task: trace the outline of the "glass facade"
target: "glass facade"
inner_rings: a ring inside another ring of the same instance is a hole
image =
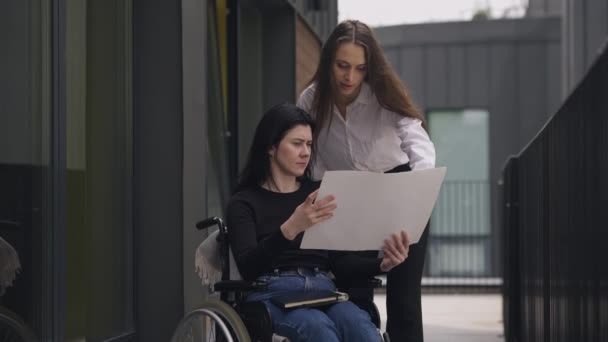
[[[131,48],[130,1],[114,0],[67,0],[66,5],[66,158],[67,165],[66,298],[66,337],[70,340],[85,340],[98,341],[121,335],[134,329],[133,305],[134,298],[133,275],[132,172]]]
[[[29,0],[1,2],[0,7],[0,40],[4,46],[0,58],[0,186],[0,236],[15,247],[21,260],[22,270],[1,301],[2,305],[19,314],[41,340],[102,341],[134,332],[134,313],[132,194],[131,13],[131,1],[70,0],[53,2]]]
[[[52,243],[55,234],[51,223],[54,217],[53,197],[56,193],[53,188],[52,101],[51,85],[52,81],[51,8],[47,1],[24,0],[20,1],[3,1],[0,5],[0,40],[2,47],[0,60],[0,236],[16,249],[21,262],[22,270],[13,284],[0,299],[0,303],[20,315],[28,325],[37,329],[42,337],[51,336],[55,322],[52,317],[53,305],[49,293],[53,287],[55,269],[51,263],[59,258]]]
[[[489,116],[486,110],[457,110],[433,111],[428,113],[430,134],[437,151],[436,166],[447,166],[447,174],[431,219],[431,226],[429,248],[429,257],[427,263],[429,277],[476,277],[489,275],[491,262],[490,255],[490,235],[491,231],[490,218],[489,157]]]

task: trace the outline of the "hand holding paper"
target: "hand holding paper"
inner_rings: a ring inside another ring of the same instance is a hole
[[[437,198],[446,171],[445,167],[431,169],[388,174],[359,171],[329,171],[325,173],[318,195],[320,199],[329,194],[334,195],[339,205],[335,210],[332,217],[309,228],[305,233],[300,248],[307,249],[354,250],[381,250],[384,240],[393,234],[405,230],[411,244],[418,242],[428,221]]]
[[[335,201],[335,196],[329,195],[315,202],[319,189],[310,194],[304,202],[298,206],[294,212],[290,217],[280,228],[285,238],[292,240],[300,233],[306,230],[315,224],[322,222],[332,217],[336,206]]]
[[[409,252],[409,240],[406,232],[403,231],[398,234],[394,234],[390,237],[386,239],[383,249],[383,257],[381,263],[380,268],[382,272],[389,272],[393,268],[397,266],[406,260],[408,256]]]

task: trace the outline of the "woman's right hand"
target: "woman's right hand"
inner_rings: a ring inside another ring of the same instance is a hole
[[[335,196],[329,195],[315,202],[319,190],[316,190],[309,195],[305,201],[298,206],[288,220],[280,227],[283,234],[288,240],[293,240],[297,235],[318,223],[325,221],[333,216],[333,212],[337,207],[335,200]]]

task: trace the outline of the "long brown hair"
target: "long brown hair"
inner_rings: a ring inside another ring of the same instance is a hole
[[[315,115],[318,128],[315,133],[315,139],[323,128],[328,127],[331,123],[335,94],[332,67],[338,46],[344,42],[352,42],[364,48],[367,66],[367,74],[364,81],[368,83],[381,106],[400,115],[421,120],[423,125],[426,129],[426,122],[424,117],[414,104],[405,86],[389,63],[371,29],[364,23],[354,20],[347,20],[338,24],[332,32],[323,46],[318,67],[311,81],[316,87],[311,110]]]

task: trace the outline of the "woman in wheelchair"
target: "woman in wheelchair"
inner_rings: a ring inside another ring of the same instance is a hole
[[[302,238],[302,233],[315,224],[331,218],[337,205],[334,196],[316,199],[319,182],[310,181],[310,161],[315,148],[312,144],[315,123],[305,111],[291,104],[281,104],[267,111],[257,127],[245,167],[240,177],[238,186],[228,205],[227,220],[229,239],[238,269],[245,279],[265,281],[268,285],[266,290],[252,293],[247,296],[248,301],[262,301],[270,311],[275,332],[293,341],[380,341],[381,337],[368,314],[351,302],[344,301],[320,308],[299,308],[286,310],[278,307],[270,299],[276,296],[289,294],[295,291],[335,290],[335,285],[327,274],[331,271],[338,279],[342,276],[367,278],[388,271],[407,259],[409,242],[405,233],[389,237],[383,245],[383,258],[365,258],[349,253],[321,250],[304,250],[299,248]]]

